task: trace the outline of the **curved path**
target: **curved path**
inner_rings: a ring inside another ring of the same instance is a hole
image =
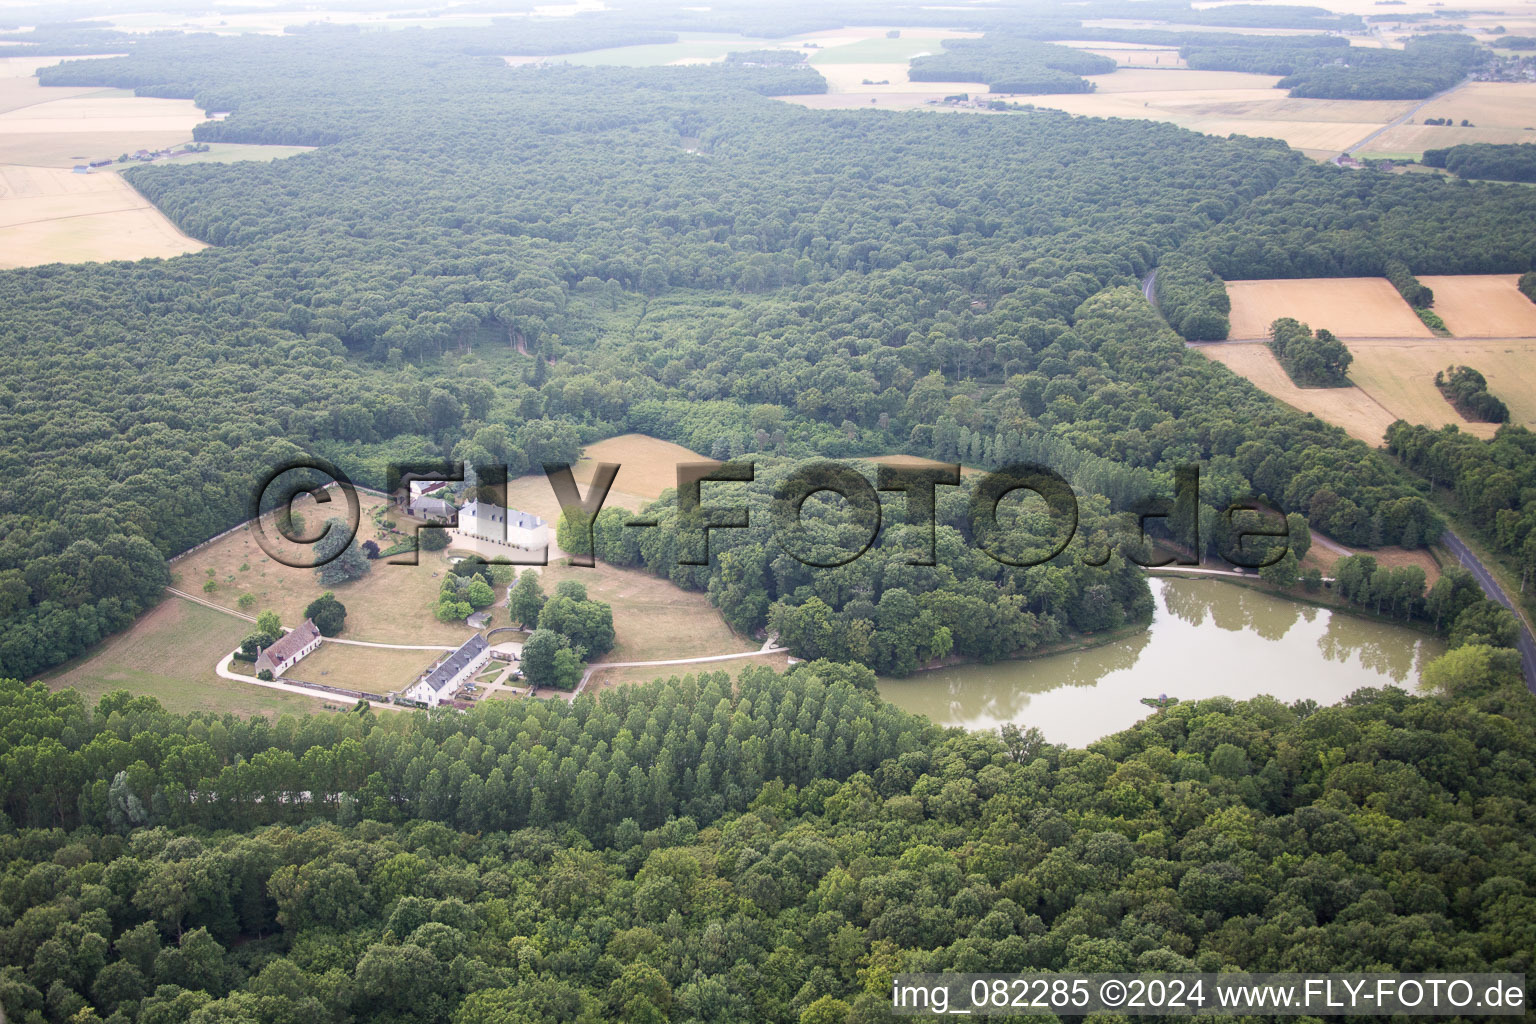
[[[1447,530],[1440,539],[1458,559],[1463,567],[1471,571],[1485,595],[1511,611],[1517,619],[1520,629],[1517,645],[1521,655],[1523,673],[1527,688],[1536,695],[1536,642],[1523,614],[1505,593],[1487,568],[1454,532]]]
[[[770,637],[759,650],[720,655],[650,661],[610,662],[590,664],[577,686],[572,692],[572,697],[581,693],[591,676],[599,671],[611,668],[662,666],[705,663],[734,660],[768,654],[789,653],[787,648],[780,647],[775,644],[776,637]]]
[[[214,672],[221,678],[245,684],[269,688],[297,694],[312,698],[320,698],[340,702],[351,700],[354,706],[357,698],[349,698],[344,695],[331,693],[293,684],[285,683],[278,679],[267,681],[233,672],[228,668],[236,652],[232,652],[216,662]],[[383,702],[368,700],[369,707],[400,710],[398,706]]]

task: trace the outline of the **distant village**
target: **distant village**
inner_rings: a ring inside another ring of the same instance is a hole
[[[151,163],[157,160],[177,158],[197,153],[209,152],[210,147],[208,143],[194,142],[155,150],[140,149],[130,154],[126,152],[115,159],[102,159],[74,165],[73,172],[80,174],[91,173],[98,169],[116,164],[124,164],[132,162]]]

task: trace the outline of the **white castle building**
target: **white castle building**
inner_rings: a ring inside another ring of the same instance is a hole
[[[450,531],[467,539],[528,551],[544,550],[548,542],[548,526],[544,520],[531,514],[479,501],[471,501],[458,510],[457,525]]]

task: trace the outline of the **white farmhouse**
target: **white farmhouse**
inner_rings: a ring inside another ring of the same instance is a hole
[[[476,634],[423,675],[403,693],[406,698],[434,708],[446,700],[481,667],[489,661],[490,648],[483,636]]]
[[[269,670],[275,679],[321,645],[321,634],[313,622],[307,619],[302,625],[289,631],[266,648],[259,650],[255,662],[255,667],[258,672],[264,669]]]
[[[468,539],[528,551],[544,550],[548,542],[548,527],[544,520],[531,514],[479,501],[471,501],[458,510],[457,526],[450,531]]]

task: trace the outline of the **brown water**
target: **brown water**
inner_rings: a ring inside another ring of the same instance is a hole
[[[1154,578],[1151,582],[1157,610],[1148,632],[1090,650],[990,665],[968,665],[920,673],[909,678],[881,680],[880,695],[906,710],[928,716],[940,724],[990,730],[1007,721],[1039,728],[1051,742],[1081,746],[1128,727],[1154,712],[1138,701],[1163,694],[1186,700],[1222,696],[1245,699],[1266,693],[1288,703],[1307,698],[1329,705],[1364,687],[1416,687],[1422,664],[1444,652],[1443,643],[1412,630],[1313,607],[1221,581]]]

